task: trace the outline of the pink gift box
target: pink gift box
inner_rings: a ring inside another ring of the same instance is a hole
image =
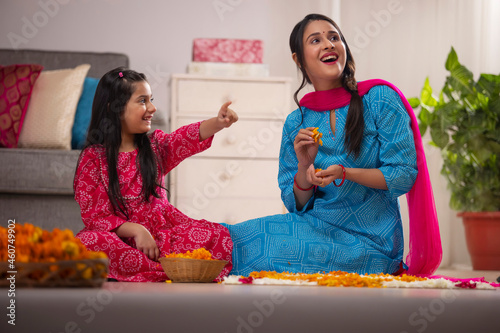
[[[194,39],[193,44],[193,61],[198,62],[218,62],[241,63],[262,63],[263,55],[263,44],[261,40],[248,40],[226,39]]]

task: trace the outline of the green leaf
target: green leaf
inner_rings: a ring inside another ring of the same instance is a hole
[[[482,164],[486,162],[490,157],[491,153],[489,150],[483,147],[475,151],[475,155],[480,163]]]
[[[424,83],[424,86],[421,91],[421,99],[420,97],[421,104],[429,106],[435,106],[437,105],[437,101],[432,95],[432,89],[429,83],[429,79],[427,77]]]
[[[437,144],[432,141],[430,141],[429,144],[430,145],[437,148],[440,148]]]
[[[424,136],[426,132],[428,127],[427,124],[425,124],[421,122],[420,122],[418,126],[419,126],[419,130],[422,137]]]
[[[500,155],[500,143],[498,142],[493,141],[489,141],[487,147],[488,145],[488,150],[494,155]]]
[[[442,149],[445,148],[449,141],[449,135],[441,130],[440,128],[436,128],[431,126],[430,131],[431,136],[432,140],[438,147]]]
[[[420,105],[420,100],[418,98],[414,97],[410,98],[409,97],[408,101],[410,105],[413,109],[418,108]]]
[[[448,55],[448,57],[445,64],[445,68],[449,71],[450,71],[460,66],[456,52],[453,47],[452,47]]]
[[[422,124],[426,125],[426,126],[430,124],[431,120],[432,119],[431,114],[428,108],[424,106],[422,106],[420,111],[418,115],[418,119],[420,120]]]
[[[465,66],[459,65],[458,67],[454,68],[450,71],[451,76],[449,82],[455,90],[462,92],[464,94],[469,94],[473,93],[473,76],[472,72],[468,70]]]
[[[489,97],[493,96],[498,95],[498,94],[500,90],[500,75],[486,74],[481,74],[479,79],[477,83],[478,89],[478,90],[482,91],[482,93]]]
[[[487,111],[489,111],[488,106],[489,98],[483,94],[478,92],[476,95],[478,103],[479,103],[481,108],[484,108],[486,113],[490,113]]]
[[[500,97],[498,96],[495,98],[493,98],[489,100],[488,105],[489,110],[493,113],[492,114],[496,115],[497,119],[496,122],[492,120],[492,122],[496,123],[497,127],[498,126],[500,125]]]
[[[435,115],[433,120],[439,121],[440,129],[443,131],[448,131],[450,127],[455,126],[453,125],[459,126],[463,120],[465,113],[464,108],[456,101],[453,100],[445,104],[434,110]]]

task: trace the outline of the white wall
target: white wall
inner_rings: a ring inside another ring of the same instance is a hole
[[[418,95],[426,76],[430,77],[431,84],[438,90],[445,78],[444,62],[451,46],[456,48],[460,60],[476,74],[483,72],[500,73],[500,46],[497,35],[500,30],[493,18],[500,17],[500,2],[493,0],[356,0],[149,0],[145,1],[123,0],[33,0],[6,1],[1,0],[0,5],[0,48],[18,48],[107,52],[122,52],[130,56],[131,68],[146,73],[152,85],[158,109],[166,115],[169,109],[168,78],[171,73],[184,73],[191,58],[191,47],[194,37],[260,39],[264,41],[264,62],[269,64],[272,76],[288,76],[297,79],[297,72],[290,56],[288,40],[292,28],[302,17],[311,12],[326,14],[338,21],[354,53],[357,65],[357,79],[382,78],[395,83],[408,97]],[[448,207],[449,194],[446,189],[446,183],[439,173],[441,161],[438,151],[428,148],[427,157],[434,189],[444,248],[444,265],[460,264],[469,265],[470,260],[465,249],[462,224]],[[25,40],[12,42],[13,33]]]
[[[392,82],[398,86],[407,97],[419,96],[425,78],[429,77],[431,85],[436,93],[441,88],[447,73],[444,66],[448,54],[452,46],[457,52],[460,62],[470,69],[476,78],[482,73],[500,73],[500,46],[498,40],[500,9],[500,2],[495,0],[417,0],[361,0],[355,1],[341,0],[341,9],[342,29],[354,54],[357,66],[357,79],[382,78]],[[450,196],[445,178],[440,175],[442,160],[439,150],[426,144],[426,156],[434,192],[443,245],[443,257],[442,266],[470,266],[470,259],[466,247],[462,222],[448,206]],[[424,142],[429,142],[429,134],[424,137]]]
[[[124,0],[33,0],[5,1],[1,0],[0,5],[0,48],[12,47],[34,49],[110,52],[121,52],[130,56],[131,68],[146,74],[150,80],[158,109],[166,113],[169,107],[168,96],[168,78],[171,73],[185,73],[188,62],[191,60],[192,42],[194,38],[226,38],[259,39],[264,41],[264,62],[269,64],[271,75],[297,77],[288,46],[288,37],[295,23],[310,12],[319,12],[329,15],[331,11],[331,1],[323,0],[272,0],[148,0],[144,1]],[[12,33],[20,37],[12,43]],[[29,29],[30,24],[37,30]]]

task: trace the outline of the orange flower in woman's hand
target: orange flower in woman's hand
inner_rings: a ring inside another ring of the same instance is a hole
[[[314,139],[314,142],[320,142],[318,143],[322,146],[323,144],[322,139],[321,139],[323,135],[322,133],[318,132],[319,127],[315,127],[317,128],[314,128],[312,132],[313,132],[312,138]]]

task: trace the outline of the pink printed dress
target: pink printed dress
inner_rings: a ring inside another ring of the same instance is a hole
[[[150,202],[146,202],[141,194],[142,184],[141,174],[136,165],[137,151],[118,153],[118,175],[121,192],[128,206],[129,220],[119,211],[115,212],[107,193],[109,181],[107,164],[104,149],[100,147],[92,147],[85,150],[79,163],[74,182],[75,199],[80,206],[82,219],[86,227],[76,235],[88,249],[105,252],[109,256],[110,271],[108,277],[123,281],[148,281],[152,282],[165,281],[167,277],[159,263],[151,260],[143,253],[136,249],[133,238],[122,239],[115,234],[114,230],[126,221],[142,224],[154,238],[160,251],[160,256],[171,253],[180,253],[199,248],[204,248],[210,251],[214,258],[229,261],[216,280],[221,280],[232,268],[231,256],[233,245],[227,229],[222,225],[204,220],[195,220],[185,215],[168,202],[165,191],[161,190],[162,199],[151,197]],[[164,185],[164,176],[184,159],[210,148],[213,136],[199,143],[199,122],[181,128],[170,134],[157,130],[150,135],[153,149],[162,164],[164,174],[159,175],[160,183]]]

